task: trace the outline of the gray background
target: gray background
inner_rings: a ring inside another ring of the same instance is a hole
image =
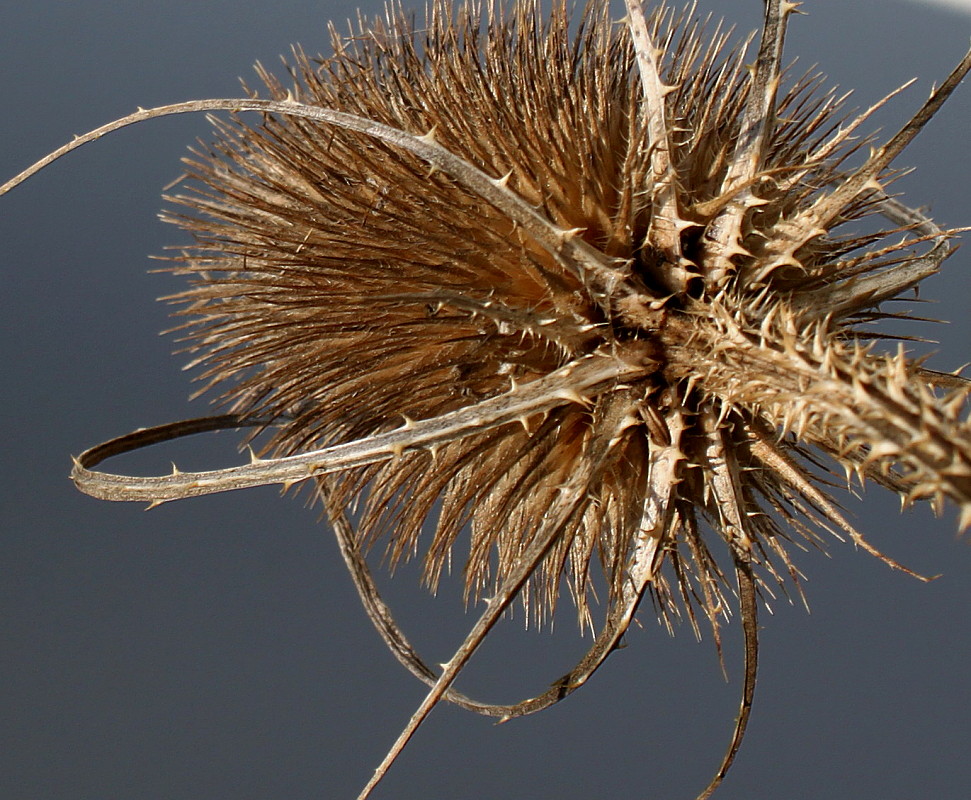
[[[0,798],[269,798],[354,797],[424,692],[385,651],[361,611],[328,530],[309,509],[269,488],[172,504],[150,512],[84,498],[67,481],[70,453],[137,427],[205,413],[205,402],[187,403],[190,385],[169,336],[166,307],[153,299],[180,287],[169,277],[147,274],[151,255],[182,239],[155,220],[161,187],[177,176],[184,147],[208,128],[199,118],[158,120],[83,149],[0,201],[3,426],[0,431]],[[870,488],[863,503],[849,500],[849,509],[874,542],[915,569],[944,577],[926,586],[834,541],[829,558],[814,552],[800,557],[813,613],[779,600],[764,618],[761,679],[749,736],[719,798],[966,798],[971,780],[971,689],[966,666],[971,655],[971,548],[956,538],[954,514],[938,520],[922,507],[899,518],[894,499]],[[717,766],[738,702],[738,625],[728,628],[730,684],[723,682],[710,640],[697,645],[686,627],[672,640],[644,613],[642,625],[586,688],[549,712],[501,726],[452,708],[438,708],[376,794],[380,798],[692,798]],[[294,40],[314,51],[327,48],[325,22],[349,16],[352,6],[322,2],[133,2],[35,0],[5,7],[0,28],[0,176],[7,177],[74,135],[141,106],[199,97],[232,95],[256,58],[272,65]],[[819,65],[864,105],[915,75],[921,82],[879,119],[890,127],[915,108],[965,51],[971,16],[882,0],[812,0],[793,22],[788,54]],[[971,225],[971,159],[967,156],[971,86],[965,86],[901,161],[919,170],[900,184],[913,204],[929,204],[943,224]],[[540,690],[586,646],[565,615],[554,634],[522,632],[520,620],[507,621],[476,659],[461,685],[470,692],[505,701]],[[414,570],[405,570],[386,586],[409,632],[433,660],[445,660],[471,623],[452,586],[433,601],[414,587]],[[969,251],[963,250],[925,287],[923,313],[955,321],[947,327],[909,329],[943,340],[931,364],[951,370],[971,357]],[[179,458],[190,467],[234,462],[233,436],[207,437]],[[761,3],[706,1],[747,30],[756,26]],[[144,463],[167,470],[164,452]]]

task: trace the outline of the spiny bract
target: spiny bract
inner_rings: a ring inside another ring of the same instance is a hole
[[[316,480],[369,611],[400,659],[435,687],[379,773],[442,695],[481,712],[510,716],[547,706],[581,684],[616,645],[646,591],[664,618],[702,613],[716,632],[736,582],[747,645],[743,711],[716,785],[737,749],[754,688],[757,594],[798,575],[786,548],[830,529],[876,554],[820,487],[819,466],[874,480],[904,498],[957,503],[963,527],[971,521],[971,426],[964,416],[968,382],[925,369],[902,349],[889,356],[874,349],[870,322],[892,316],[880,305],[911,290],[952,252],[951,234],[886,194],[892,162],[953,91],[971,65],[968,55],[901,131],[863,157],[861,127],[874,108],[854,117],[817,74],[784,74],[781,45],[794,4],[769,0],[755,64],[722,28],[660,5],[645,19],[629,1],[627,26],[614,24],[603,6],[592,4],[572,18],[560,2],[547,17],[532,0],[522,0],[507,10],[435,2],[420,26],[396,7],[346,37],[333,34],[334,56],[315,60],[296,50],[287,84],[259,70],[270,98],[175,105],[163,113],[217,108],[264,111],[260,124],[216,121],[217,141],[186,160],[190,186],[167,217],[196,237],[171,268],[194,277],[192,287],[178,297],[195,360],[231,415],[221,424],[256,422],[275,431],[264,457],[240,469],[140,480],[90,471],[101,458],[148,442],[145,434],[84,454],[74,474],[84,490],[113,499],[164,500],[260,483]],[[583,626],[595,624],[590,603],[603,574],[606,619],[588,657],[543,697],[506,707],[481,705],[449,690],[456,673],[517,593],[539,620],[553,616],[564,575]],[[432,587],[455,554],[462,559],[468,598],[493,597],[477,627],[440,677],[415,656],[376,595],[361,552],[381,540],[393,564],[420,552]],[[849,224],[882,214],[885,227]],[[359,503],[356,531],[344,514]]]

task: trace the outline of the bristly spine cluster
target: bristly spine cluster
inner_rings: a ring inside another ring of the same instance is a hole
[[[817,74],[789,75],[782,62],[786,23],[799,4],[769,0],[755,64],[722,28],[660,4],[647,17],[629,0],[627,25],[613,24],[604,4],[591,3],[573,19],[561,1],[545,16],[536,0],[518,0],[507,8],[435,1],[419,26],[397,6],[345,36],[333,32],[333,57],[313,59],[296,49],[286,83],[258,68],[269,99],[201,101],[141,112],[83,137],[53,157],[117,127],[168,113],[203,110],[262,111],[258,125],[213,120],[217,140],[186,159],[189,187],[166,216],[196,238],[171,267],[194,283],[176,298],[206,389],[218,388],[229,417],[132,434],[83,454],[73,474],[81,489],[108,499],[166,500],[265,483],[293,484],[314,478],[369,613],[397,656],[433,689],[361,797],[368,793],[431,708],[443,697],[483,713],[509,717],[545,708],[582,684],[615,647],[647,592],[663,619],[706,617],[715,635],[736,591],[747,645],[743,702],[732,744],[705,798],[724,776],[741,739],[755,687],[757,596],[799,579],[788,549],[840,532],[897,569],[846,520],[820,482],[818,466],[872,480],[904,499],[957,504],[962,528],[971,524],[971,423],[967,417],[968,380],[926,369],[905,351],[878,352],[869,322],[895,317],[882,304],[912,290],[953,252],[952,234],[887,194],[894,161],[971,69],[970,53],[897,134],[862,158],[860,129],[880,103],[854,117]],[[565,578],[582,626],[594,626],[590,600],[603,575],[605,620],[587,657],[545,694],[513,706],[491,706],[456,694],[450,683],[517,595],[540,621],[553,616]],[[443,672],[428,668],[411,649],[378,596],[362,553],[380,540],[392,566],[420,552],[432,588],[457,553],[470,601],[489,597],[483,616]],[[274,431],[266,450],[243,468],[142,479],[91,471],[108,456],[179,434],[254,423]],[[879,215],[889,221],[878,232],[855,233],[852,223]]]

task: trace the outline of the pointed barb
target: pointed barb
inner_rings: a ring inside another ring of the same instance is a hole
[[[960,533],[966,532],[971,526],[971,503],[965,504],[961,507],[958,525],[958,529]]]
[[[571,229],[560,229],[557,233],[558,238],[560,239],[561,243],[566,243],[570,242],[578,235],[586,231],[586,228],[580,227],[576,227]]]
[[[407,431],[415,429],[415,421],[407,415],[403,413],[399,415],[403,418],[403,425],[397,430],[402,431]]]
[[[437,144],[437,135],[438,125],[434,124],[425,134],[414,137],[418,140],[427,144]]]

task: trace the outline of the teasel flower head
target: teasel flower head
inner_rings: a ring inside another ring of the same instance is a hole
[[[190,276],[191,288],[174,298],[206,392],[216,392],[228,416],[130,436],[84,454],[74,472],[81,488],[109,499],[165,500],[262,483],[310,483],[327,510],[370,615],[396,655],[433,689],[374,779],[378,779],[428,711],[442,697],[480,712],[508,718],[546,707],[582,684],[616,646],[646,593],[669,628],[679,617],[714,631],[737,602],[747,643],[742,708],[729,751],[705,797],[725,774],[741,739],[754,691],[758,595],[799,586],[791,549],[822,545],[827,532],[846,537],[898,569],[847,521],[826,489],[829,471],[874,481],[903,498],[958,505],[962,528],[971,523],[971,425],[966,417],[967,380],[926,369],[903,348],[889,349],[870,324],[896,316],[884,304],[913,290],[954,250],[953,235],[889,194],[894,161],[971,68],[968,55],[903,128],[880,145],[863,136],[873,108],[852,113],[818,75],[783,66],[783,39],[795,3],[768,0],[756,57],[721,28],[661,4],[645,16],[629,1],[627,25],[616,25],[600,3],[570,14],[560,1],[547,16],[533,0],[506,7],[434,2],[420,25],[396,5],[344,36],[333,31],[333,56],[314,59],[295,49],[284,81],[259,67],[260,88],[242,100],[188,103],[164,113],[211,108],[263,111],[259,123],[214,119],[215,140],[187,157],[188,190],[173,195],[167,216],[196,241],[173,258],[172,271]],[[589,654],[545,694],[510,707],[480,704],[450,689],[455,675],[516,596],[540,622],[560,611],[564,585],[582,626],[600,628]],[[463,565],[466,597],[486,609],[466,643],[440,674],[420,661],[379,599],[363,554],[377,545],[391,567],[417,555],[433,590],[453,560]],[[196,429],[254,423],[272,437],[251,464],[239,469],[134,480],[89,469],[106,455]]]

